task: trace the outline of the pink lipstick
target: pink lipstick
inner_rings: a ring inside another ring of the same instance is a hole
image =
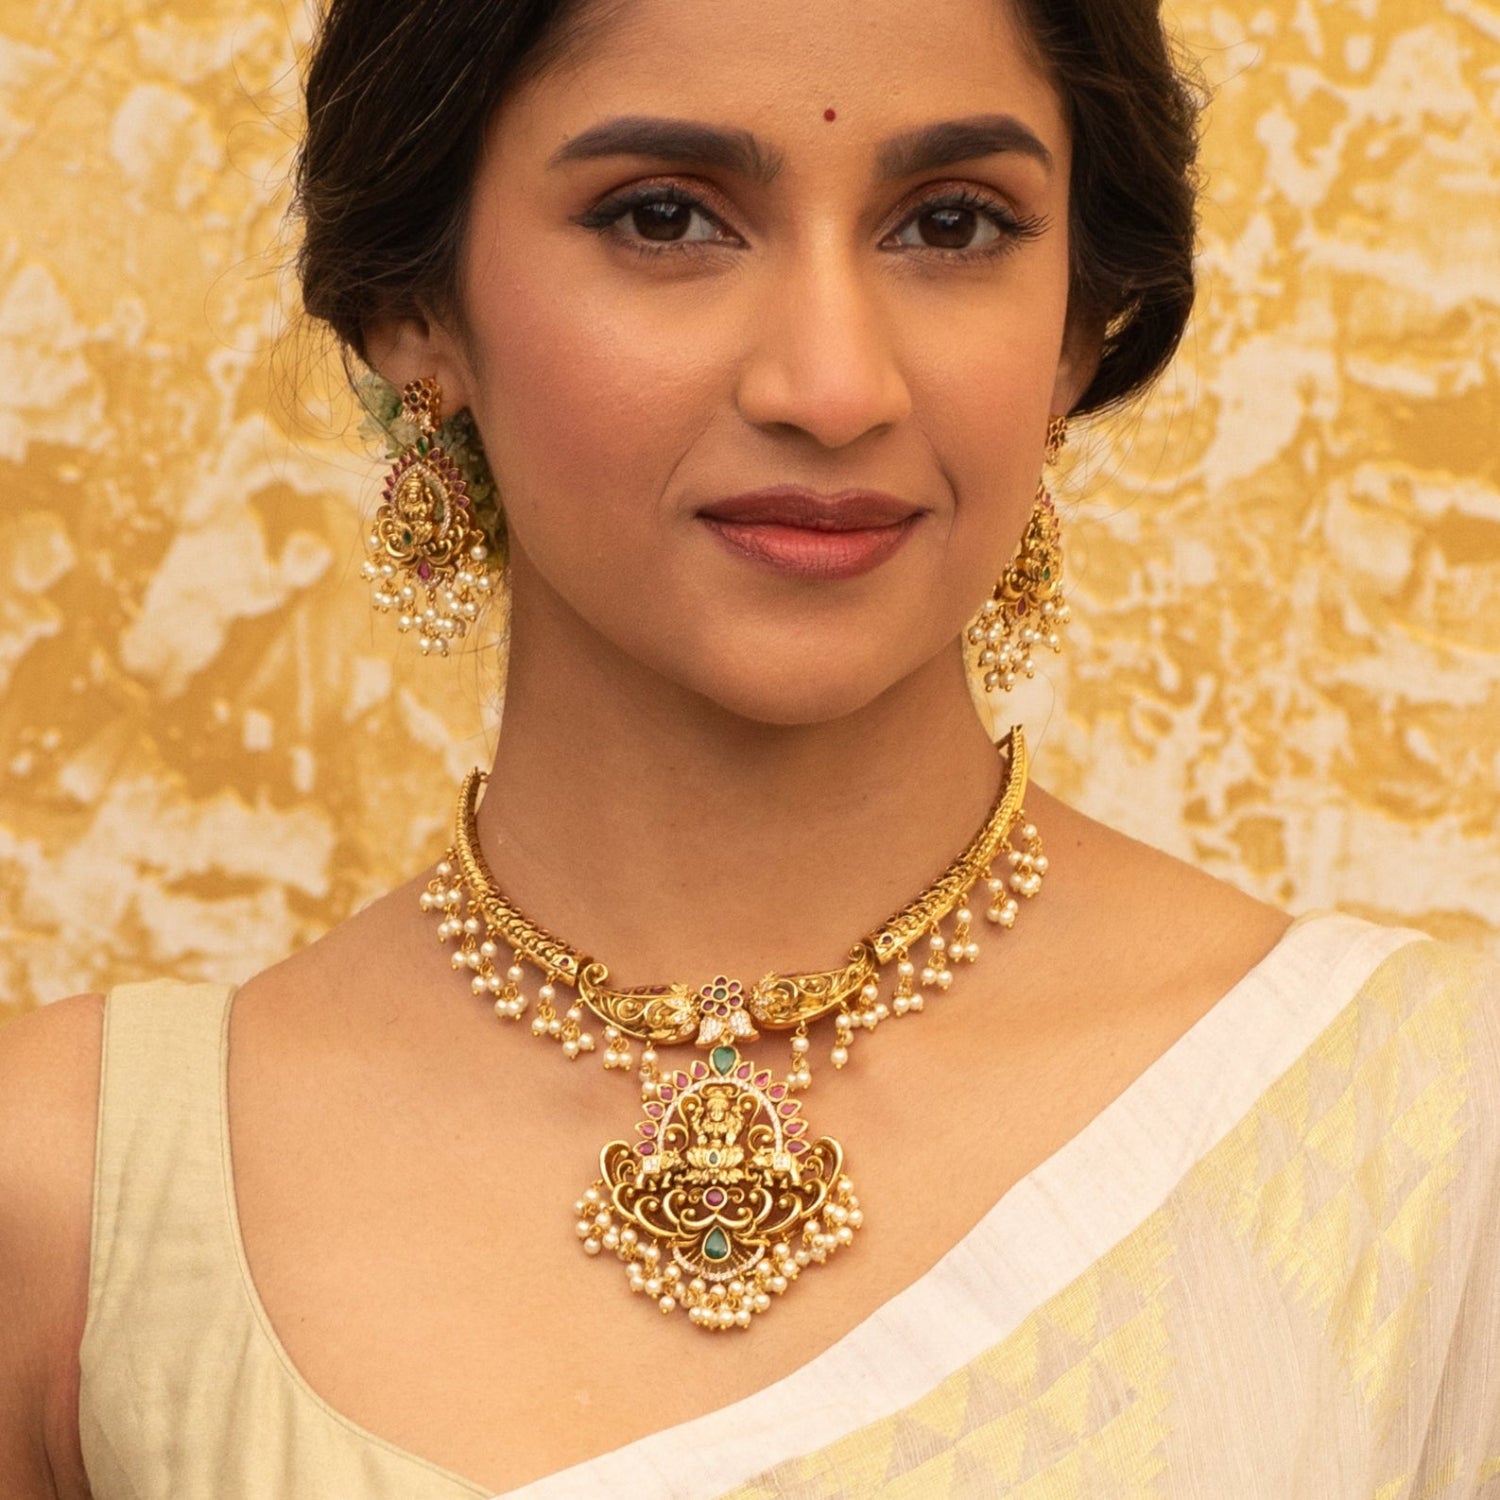
[[[700,508],[698,515],[726,546],[758,563],[788,575],[812,579],[854,578],[882,564],[902,545],[925,509],[880,491],[849,490],[827,495],[795,486],[782,485],[729,497]]]

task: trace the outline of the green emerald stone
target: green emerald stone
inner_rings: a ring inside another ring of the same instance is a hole
[[[707,1258],[713,1261],[721,1261],[728,1257],[730,1250],[728,1238],[720,1228],[715,1227],[705,1241],[704,1252]]]
[[[713,1049],[710,1056],[710,1061],[715,1071],[721,1075],[727,1074],[734,1065],[737,1059],[737,1053],[734,1047],[726,1045],[721,1045]]]

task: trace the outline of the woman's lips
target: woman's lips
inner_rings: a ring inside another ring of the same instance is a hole
[[[905,541],[922,510],[893,496],[867,491],[847,491],[827,496],[787,485],[728,498],[699,510],[699,516],[722,542],[743,556],[788,575],[816,579],[851,578],[870,571],[889,558]]]
[[[851,578],[871,570],[891,556],[906,539],[916,518],[884,527],[843,530],[829,530],[758,523],[731,523],[704,516],[705,523],[725,544],[747,557],[788,574],[811,578]]]

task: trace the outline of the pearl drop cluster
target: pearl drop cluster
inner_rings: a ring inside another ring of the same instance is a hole
[[[1067,624],[1071,616],[1069,606],[1061,600],[1044,600],[1037,607],[1037,625],[1022,624],[1018,618],[1006,611],[1001,601],[992,597],[981,607],[980,616],[968,630],[968,642],[979,648],[978,663],[984,674],[983,680],[986,691],[1011,690],[1020,677],[1033,678],[1036,670],[1034,650],[1044,645],[1056,653],[1062,650],[1061,628]]]
[[[397,612],[397,629],[405,634],[416,628],[420,653],[447,656],[451,645],[459,643],[479,614],[483,600],[493,592],[496,576],[488,566],[489,550],[484,543],[477,543],[468,550],[469,564],[446,577],[435,576],[431,583],[424,583],[412,569],[386,560],[365,562],[361,574],[372,586],[371,603],[381,613]],[[381,538],[372,532],[368,540],[371,551],[379,548]]]
[[[830,1062],[837,1070],[847,1066],[857,1030],[873,1031],[885,1020],[923,1011],[929,994],[949,991],[958,965],[976,963],[982,949],[973,936],[972,888],[951,913],[952,932],[946,936],[941,922],[933,926],[920,964],[906,948],[895,954],[895,990],[886,1000],[880,976],[865,984],[855,1001],[835,1012]],[[459,944],[452,956],[453,968],[470,970],[472,993],[492,1001],[496,1017],[518,1022],[532,1006],[522,988],[528,965],[518,953],[495,941],[480,908],[466,890],[450,851],[420,899],[423,910],[439,913],[438,937]],[[989,900],[984,914],[991,924],[1009,930],[1017,920],[1020,902],[1038,895],[1048,864],[1036,825],[1021,821],[1008,837],[999,854],[1008,867],[1006,875],[989,874],[984,883]],[[570,1061],[597,1049],[596,1038],[584,1027],[588,1012],[576,1000],[559,1013],[559,976],[542,972],[530,1029],[535,1038],[555,1040]],[[801,1091],[811,1086],[810,1042],[805,1024],[791,1036],[787,1087]],[[602,1028],[604,1068],[626,1072],[636,1066],[630,1036],[608,1023]],[[639,1076],[643,1103],[655,1098],[660,1078],[656,1049],[647,1043],[641,1054]]]
[[[953,932],[946,938],[939,923],[929,932],[926,959],[920,968],[907,949],[896,953],[896,989],[888,1004],[882,997],[878,981],[865,985],[855,1007],[841,1011],[835,1018],[835,1043],[829,1058],[837,1069],[847,1065],[856,1028],[872,1031],[884,1020],[923,1011],[927,992],[947,993],[953,982],[956,965],[976,963],[982,949],[972,934],[973,914],[971,903],[974,893],[971,889],[952,913]],[[1002,851],[1010,870],[1006,877],[990,874],[984,883],[990,899],[985,915],[990,922],[1007,930],[1014,926],[1019,910],[1018,898],[1030,899],[1038,893],[1048,865],[1036,826],[1026,821],[1019,828],[1020,848],[1011,847],[1008,837]]]
[[[825,1263],[839,1249],[850,1245],[864,1218],[849,1177],[840,1175],[820,1213],[803,1223],[799,1243],[776,1241],[756,1263],[718,1279],[706,1278],[677,1263],[661,1246],[615,1215],[603,1185],[591,1186],[575,1204],[576,1232],[586,1254],[594,1256],[608,1250],[627,1266],[630,1291],[653,1299],[664,1315],[681,1307],[695,1325],[715,1332],[749,1328],[754,1317],[767,1311],[775,1298],[783,1295],[809,1265]]]

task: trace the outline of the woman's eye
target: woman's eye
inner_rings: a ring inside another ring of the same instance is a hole
[[[907,249],[925,249],[929,251],[1002,251],[1020,240],[1031,239],[1041,233],[1044,224],[1039,219],[1015,219],[1010,213],[982,199],[957,198],[926,204],[907,219],[895,233],[895,243]]]
[[[732,243],[734,238],[721,223],[698,203],[684,196],[658,191],[604,203],[580,218],[585,227],[608,232],[640,248],[681,244]]]

